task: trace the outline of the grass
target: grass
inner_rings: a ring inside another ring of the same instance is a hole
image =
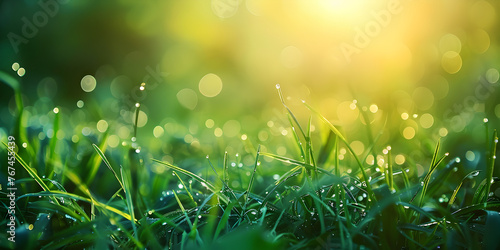
[[[465,172],[460,175],[454,169],[461,166],[456,160],[447,159],[448,153],[442,153],[441,142],[436,140],[427,171],[420,175],[408,173],[411,168],[416,169],[417,165],[409,160],[402,166],[394,164],[392,148],[376,144],[379,136],[373,137],[371,125],[367,125],[367,139],[370,143],[363,154],[356,154],[350,143],[342,132],[311,105],[304,102],[305,107],[312,113],[305,127],[287,106],[278,85],[278,91],[293,138],[286,147],[297,149],[296,158],[264,151],[259,144],[254,151],[254,165],[247,168],[231,167],[228,153],[223,154],[218,164],[213,164],[210,157],[200,160],[208,172],[197,175],[189,166],[177,165],[158,159],[145,159],[139,149],[128,144],[117,149],[118,153],[112,154],[106,150],[107,132],[92,142],[88,152],[72,151],[80,161],[73,168],[67,157],[59,154],[55,135],[48,144],[28,136],[27,129],[18,122],[12,129],[13,135],[29,143],[26,148],[18,148],[15,154],[18,167],[16,183],[20,191],[16,201],[17,245],[10,243],[5,234],[1,234],[1,248],[46,249],[66,248],[189,249],[219,249],[223,248],[264,249],[340,248],[345,249],[402,249],[439,248],[496,249],[500,247],[497,233],[500,226],[500,202],[496,196],[490,194],[500,180],[494,173],[498,137],[496,131],[491,134],[486,127],[488,150],[482,153],[486,160],[482,169]],[[15,91],[17,103],[17,121],[22,120],[23,108],[17,81],[0,73],[0,79],[8,83]],[[314,143],[312,125],[316,121],[329,131],[321,143]],[[93,188],[100,175],[110,175],[105,191]],[[52,120],[55,133],[66,122],[56,113]],[[365,163],[368,155],[384,159],[381,165]],[[157,167],[166,168],[165,174],[157,175],[148,170]],[[2,211],[8,207],[8,198],[2,194]],[[2,153],[7,154],[6,138],[2,138]],[[339,153],[342,147],[347,149],[347,155]],[[237,189],[231,181],[242,183]],[[137,123],[139,106],[137,106],[135,119]],[[1,225],[6,225],[8,221],[5,217]],[[270,177],[279,174],[275,181]],[[134,126],[134,138],[138,131]]]

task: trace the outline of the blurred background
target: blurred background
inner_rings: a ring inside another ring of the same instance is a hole
[[[20,81],[25,107],[23,126],[29,127],[29,139],[43,141],[55,136],[63,142],[56,144],[62,156],[74,150],[71,145],[79,141],[83,153],[93,151],[89,143],[98,143],[105,139],[109,152],[132,143],[145,154],[145,160],[152,157],[179,164],[187,162],[199,167],[205,163],[201,160],[207,153],[220,159],[226,150],[235,165],[252,166],[258,143],[266,151],[298,158],[287,118],[276,89],[279,83],[287,104],[305,128],[311,114],[300,101],[305,100],[344,132],[351,145],[361,155],[369,149],[370,137],[382,133],[374,149],[379,151],[391,144],[399,166],[411,159],[418,163],[420,175],[437,140],[442,137],[447,149],[473,169],[483,160],[478,156],[485,151],[485,127],[498,128],[500,113],[499,2],[480,0],[380,0],[309,0],[269,1],[261,0],[149,1],[116,0],[112,1],[48,0],[37,1],[3,0],[0,4],[0,70]],[[4,83],[1,87],[0,121],[2,138],[12,130],[16,109],[13,90]],[[324,142],[328,132],[322,124],[313,119],[316,142]],[[52,124],[55,111],[61,115],[61,128],[55,135]],[[133,142],[136,104],[140,106],[137,134]],[[365,158],[368,165],[377,164],[378,156]],[[152,172],[161,173],[166,169],[157,167]]]

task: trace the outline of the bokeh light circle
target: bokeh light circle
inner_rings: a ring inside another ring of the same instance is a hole
[[[191,89],[187,88],[180,90],[176,95],[176,96],[178,100],[181,105],[188,109],[193,110],[196,108],[198,101],[198,97],[196,93],[196,92]]]
[[[199,83],[199,90],[201,94],[207,97],[214,97],[220,94],[221,90],[222,92],[223,84],[221,78],[215,74],[211,73],[209,73],[202,78]]]
[[[238,135],[241,129],[241,126],[239,122],[235,120],[229,120],[224,124],[222,129],[223,129],[224,134],[228,137],[234,137]]]
[[[81,87],[83,91],[88,92],[92,92],[96,87],[96,79],[91,75],[85,75],[81,80]]]
[[[419,87],[414,90],[412,97],[417,107],[422,110],[427,110],[433,106],[434,102],[434,94],[428,89],[424,87]]]
[[[454,74],[458,72],[461,69],[462,65],[462,59],[459,53],[458,53],[454,51],[448,51],[443,54],[442,58],[441,63],[442,68],[448,73],[450,74]]]

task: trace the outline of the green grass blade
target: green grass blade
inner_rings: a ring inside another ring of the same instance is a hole
[[[261,152],[260,155],[266,156],[283,162],[286,163],[295,165],[303,167],[305,167],[312,170],[314,167],[311,165],[304,162],[299,161],[295,160],[285,157],[269,153],[263,152]]]
[[[111,165],[104,154],[98,146],[94,144],[92,144],[93,148],[94,148],[101,158],[102,160],[105,164],[112,172],[115,177],[119,183],[122,189],[124,190],[124,187],[122,182],[115,171],[114,170],[111,166]]]
[[[155,159],[150,159],[155,162],[163,165],[175,171],[177,171],[189,176],[195,179],[201,183],[203,183],[208,187],[210,191],[215,192],[215,187],[211,184],[202,178],[195,174],[191,172],[173,165],[167,162],[160,161]]]
[[[465,207],[453,212],[452,215],[459,216],[467,214],[480,210],[486,210],[490,209],[491,210],[500,209],[500,202],[498,201],[491,201],[487,203],[477,204]]]
[[[59,132],[59,122],[60,116],[59,112],[55,112],[54,114],[53,129],[53,136],[50,140],[49,144],[48,159],[46,160],[46,164],[45,175],[49,177],[50,178],[52,178],[54,174],[54,170],[53,170],[56,160],[57,153],[56,152],[56,145],[58,140],[57,135],[58,130]]]
[[[438,141],[434,154],[432,158],[431,165],[429,169],[429,171],[424,178],[422,182],[421,192],[420,195],[419,206],[422,207],[424,202],[426,193],[431,177],[433,173],[444,159],[445,158],[449,155],[449,153],[445,153],[441,158],[437,160],[438,154],[439,154],[440,142]]]
[[[17,199],[19,200],[23,198],[28,197],[46,196],[61,197],[78,200],[88,202],[86,203],[90,203],[94,202],[91,199],[80,196],[75,194],[58,191],[53,190],[55,191],[47,191],[49,192],[44,191],[37,193],[31,193],[23,195],[22,195]],[[121,216],[126,219],[131,221],[132,220],[129,214],[125,213],[120,210],[108,205],[103,204],[103,203],[96,201],[94,201],[97,207],[114,213]]]
[[[218,224],[213,237],[214,242],[219,236],[221,232],[225,227],[226,229],[226,225],[228,222],[230,214],[231,216],[231,211],[234,206],[234,205],[239,201],[235,200],[229,204],[228,205],[224,211],[224,212]]]
[[[296,118],[288,107],[285,103],[284,98],[282,93],[281,88],[279,84],[277,84],[276,87],[277,88],[280,99],[281,102],[286,109],[288,113],[292,118],[297,125],[299,129],[299,130],[304,138],[306,138],[306,133],[305,135],[304,131],[300,125],[300,124]],[[293,123],[292,126],[293,128]]]
[[[366,184],[366,188],[368,192],[368,194],[372,201],[376,202],[377,200],[374,193],[373,193],[371,185],[369,181],[368,180],[368,176],[359,158],[349,144],[346,139],[335,126],[322,115],[308,104],[304,102],[305,106],[312,112],[318,116],[337,136],[338,137],[343,141],[353,157],[354,157],[361,171],[363,178],[363,180]]]
[[[394,189],[393,173],[392,158],[391,151],[392,150],[388,149],[387,162],[387,175],[389,187],[389,191],[390,190],[392,194],[392,192],[396,192],[395,187]]]
[[[50,189],[43,181],[38,175],[36,170],[35,169],[30,167],[16,152],[11,150],[5,142],[2,142],[5,147],[6,147],[8,151],[16,155],[15,156],[15,157],[19,163],[28,173],[40,186],[44,191],[50,191]]]
[[[3,82],[8,85],[12,88],[15,90],[13,91],[19,92],[20,90],[20,85],[18,81],[13,77],[2,71],[0,71],[0,81]]]
[[[460,183],[455,189],[452,195],[449,200],[448,204],[448,208],[449,207],[453,204],[460,189],[466,180],[471,176],[476,176],[478,175],[480,171],[472,171],[464,177]]]
[[[89,159],[88,165],[89,173],[86,180],[86,185],[90,185],[94,179],[97,172],[101,163],[101,159],[103,159],[104,153],[106,151],[108,134],[106,132],[105,134],[99,146],[100,147],[98,147],[93,144],[94,149],[96,150],[98,154],[93,154],[90,160]]]
[[[137,137],[138,122],[140,111],[140,104],[138,103],[136,103],[135,116],[133,127],[134,128],[133,135],[134,139],[138,138]]]
[[[174,190],[171,190],[174,195],[177,202],[182,212],[183,213],[190,228],[193,228],[193,224],[192,224],[190,219],[185,209]]]
[[[134,206],[134,202],[132,198],[131,181],[130,176],[130,172],[126,170],[123,168],[121,168],[122,183],[124,184],[124,190],[126,198],[126,202],[128,209],[131,222],[134,234],[134,238],[138,241],[137,227],[135,224],[136,219],[135,217]]]
[[[486,213],[486,221],[485,228],[484,241],[484,245],[485,249],[499,249],[500,247],[500,242],[498,239],[498,228],[500,224],[500,213],[496,211],[485,211]]]
[[[483,203],[484,202],[486,202],[489,196],[493,179],[494,167],[496,156],[496,151],[498,140],[497,132],[495,129],[493,136],[493,141],[491,145],[490,155],[488,164],[486,172],[486,186]]]
[[[436,165],[437,158],[440,150],[440,146],[441,144],[439,139],[438,141],[434,151],[431,161],[430,168],[429,167],[429,172],[431,172],[432,168],[432,167]]]
[[[472,203],[474,204],[478,204],[482,202],[484,199],[487,179],[483,179],[478,186],[474,194]]]
[[[228,155],[227,150],[224,155],[223,164],[223,182],[227,184],[229,183],[229,170],[228,159]]]
[[[260,144],[258,147],[254,165],[254,169],[251,175],[250,181],[246,191],[244,203],[244,212],[245,212],[247,205],[249,195],[251,190],[252,190],[252,186],[255,178],[255,174],[259,165],[260,146]]]
[[[183,187],[183,188],[187,193],[190,199],[194,202],[195,206],[197,206],[197,202],[196,202],[191,194],[191,193],[187,188],[187,187],[183,181],[175,171],[173,171],[173,172],[177,178],[178,178],[181,183],[181,184]]]
[[[299,171],[304,167],[301,166],[297,166],[288,171],[279,178],[275,183],[275,185],[279,185],[280,184],[284,181],[286,180],[295,173]]]
[[[288,112],[287,114],[287,117],[290,124],[290,126],[295,143],[298,149],[299,149],[300,155],[302,159],[306,159],[306,152],[303,147],[302,142],[301,142],[299,137],[294,126],[291,116]]]

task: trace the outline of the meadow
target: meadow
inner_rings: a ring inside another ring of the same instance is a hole
[[[31,5],[19,0],[1,4],[0,49],[4,56],[0,61],[0,249],[453,249],[500,249],[500,171],[497,160],[500,119],[500,69],[497,13],[498,3],[483,0],[454,3],[443,1],[351,1],[336,0],[275,2],[258,0],[167,1],[134,2],[126,0],[111,3],[50,0]]]

